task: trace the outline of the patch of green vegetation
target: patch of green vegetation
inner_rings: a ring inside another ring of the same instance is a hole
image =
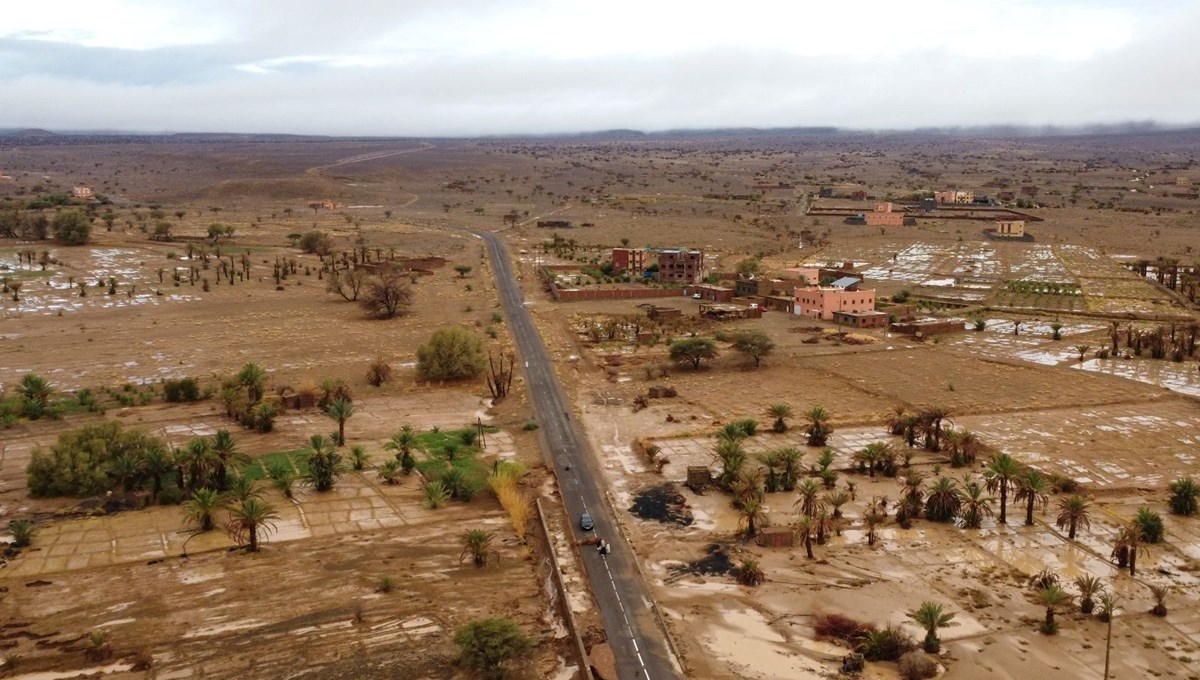
[[[295,449],[271,452],[253,459],[242,468],[242,475],[253,482],[268,478],[267,470],[275,464],[289,465],[296,470],[298,477],[307,474],[307,467],[305,461],[306,449]]]
[[[476,432],[478,428],[472,427],[453,430],[436,430],[422,433],[416,436],[421,447],[428,452],[443,449],[447,443],[452,441],[462,447],[464,432]],[[498,432],[500,428],[488,426],[483,429],[485,433],[493,433]],[[471,446],[478,451],[477,447]]]

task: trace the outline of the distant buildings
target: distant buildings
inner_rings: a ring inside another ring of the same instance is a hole
[[[72,191],[73,198],[84,200],[91,200],[95,198],[93,188],[86,186],[75,186]]]
[[[934,197],[937,203],[942,204],[971,204],[975,202],[975,195],[973,191],[953,190],[939,191],[934,192]]]
[[[666,249],[648,248],[643,249],[631,248],[613,248],[612,253],[613,274],[628,274],[635,276],[643,276],[650,265],[647,261],[657,255],[658,281],[685,284],[696,284],[704,277],[704,251],[682,248],[670,248]]]

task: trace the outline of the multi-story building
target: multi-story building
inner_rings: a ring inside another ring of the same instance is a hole
[[[689,284],[697,282],[703,278],[704,256],[702,251],[680,248],[676,249],[666,249],[658,251],[658,277],[659,281]]]
[[[613,248],[612,254],[613,274],[618,275],[628,272],[639,277],[646,269],[645,261],[646,250],[637,248],[622,248]]]
[[[870,312],[875,310],[876,295],[873,289],[864,290],[859,287],[861,280],[848,277],[837,281],[829,286],[819,286],[797,287],[794,293],[795,304],[794,311],[796,315],[825,320],[833,320],[835,312],[854,313]]]

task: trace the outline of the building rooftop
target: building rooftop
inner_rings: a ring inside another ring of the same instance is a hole
[[[835,288],[847,288],[862,282],[861,278],[853,277],[842,277],[832,282],[831,286]]]

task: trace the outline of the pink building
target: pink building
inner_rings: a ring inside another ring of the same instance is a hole
[[[795,301],[794,314],[807,317],[825,320],[833,320],[835,312],[848,313],[858,313],[875,311],[875,290],[860,290],[855,284],[843,287],[837,285],[826,287],[822,286],[796,287],[794,294]]]
[[[901,212],[893,210],[893,204],[889,202],[877,203],[873,212],[864,213],[865,221],[868,226],[903,226],[904,214]]]

